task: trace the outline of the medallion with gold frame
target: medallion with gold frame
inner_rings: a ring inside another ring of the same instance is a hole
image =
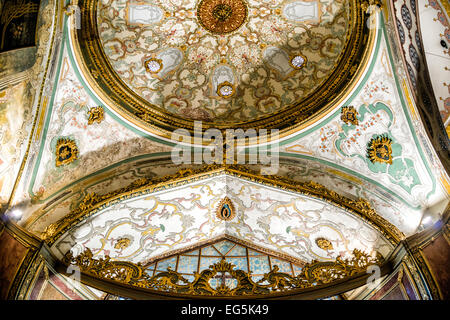
[[[77,159],[78,155],[78,149],[74,140],[62,138],[57,141],[55,154],[56,156],[56,163],[55,163],[57,167],[64,165],[66,165],[72,162]]]

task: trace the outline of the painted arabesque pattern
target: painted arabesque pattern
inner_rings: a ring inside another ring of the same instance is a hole
[[[337,164],[352,170],[356,168],[366,176],[381,185],[387,186],[402,198],[410,205],[417,208],[430,205],[443,196],[445,191],[438,187],[428,163],[422,154],[421,146],[416,143],[416,135],[420,132],[411,131],[409,121],[408,108],[412,108],[410,99],[404,104],[397,88],[385,41],[382,38],[378,54],[375,58],[373,70],[359,93],[346,103],[352,106],[357,110],[358,125],[342,122],[340,111],[336,112],[307,134],[300,134],[283,146],[282,150],[290,154],[301,153],[306,153],[314,157]],[[387,163],[371,162],[368,156],[368,149],[371,140],[384,136],[392,140],[392,164]],[[402,213],[401,221],[409,221],[412,232],[420,221],[420,211],[407,210]]]
[[[226,234],[296,258],[302,261],[310,261],[314,259],[331,260],[341,255],[346,256],[355,248],[368,252],[375,250],[387,256],[393,246],[375,229],[352,214],[328,203],[295,193],[282,191],[227,175],[223,175],[186,186],[152,194],[110,206],[88,218],[77,227],[69,231],[52,246],[54,253],[61,257],[70,249],[76,256],[87,247],[98,257],[108,255],[113,259],[143,262],[155,256],[179,249]],[[234,204],[236,217],[229,221],[224,221],[217,218],[214,211],[217,205],[226,195]],[[332,242],[333,250],[322,250],[315,242],[316,238],[325,238]],[[123,238],[131,239],[128,246],[116,246],[116,242]]]
[[[105,52],[114,70],[132,90],[151,103],[170,113],[190,119],[227,123],[246,121],[274,113],[305,97],[326,80],[333,70],[345,46],[348,23],[348,3],[344,1],[293,1],[275,0],[263,1],[255,0],[245,1],[248,6],[248,19],[236,32],[228,34],[214,34],[201,27],[196,16],[196,0],[156,1],[141,4],[140,10],[156,13],[141,20],[133,20],[133,6],[140,6],[129,1],[101,0],[99,4],[97,18],[99,34]],[[216,92],[219,84],[225,81],[237,87],[237,93],[231,100],[220,99]],[[305,67],[297,71],[289,65],[290,58],[300,53],[308,59]],[[147,72],[145,62],[151,59],[162,61],[162,70],[154,74]],[[312,14],[304,7],[314,5],[316,13]]]

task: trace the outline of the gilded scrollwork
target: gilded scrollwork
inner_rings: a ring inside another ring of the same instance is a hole
[[[87,0],[79,3],[82,10],[81,20],[88,27],[73,31],[76,56],[81,62],[88,81],[100,96],[116,111],[138,126],[161,136],[169,137],[171,132],[178,127],[193,130],[193,118],[212,120],[205,123],[204,130],[213,127],[224,130],[231,127],[248,128],[280,128],[283,136],[304,127],[308,121],[312,121],[315,116],[320,117],[339,101],[343,99],[343,93],[354,87],[356,79],[361,76],[361,71],[370,59],[368,53],[374,44],[376,34],[364,27],[367,15],[360,7],[369,0],[353,0],[341,10],[339,19],[346,19],[350,22],[347,29],[342,30],[343,37],[336,37],[334,42],[324,37],[324,48],[335,48],[338,42],[342,42],[342,54],[336,56],[336,67],[331,70],[318,89],[305,96],[293,97],[290,104],[283,103],[283,108],[274,112],[265,109],[257,119],[243,119],[245,113],[241,112],[241,105],[232,111],[233,120],[228,115],[214,116],[216,108],[205,109],[184,105],[185,97],[180,93],[176,101],[180,106],[177,110],[167,109],[165,105],[155,105],[153,100],[147,101],[117,79],[117,75],[106,59],[96,23],[97,13],[105,6],[98,6],[98,0]],[[240,1],[226,1],[227,6],[213,6],[208,14],[228,23],[238,11],[237,5]],[[178,46],[181,51],[188,49],[189,58],[186,62],[208,54],[209,50],[196,52],[196,46],[185,44],[183,38],[183,44]],[[241,81],[232,85],[239,89],[233,97],[227,101],[219,99],[213,103],[230,103],[236,99],[241,99]],[[283,13],[281,8],[271,11],[271,16],[284,24],[289,23],[282,19]],[[158,28],[168,25],[173,21],[160,20]],[[201,58],[202,63],[209,64],[216,60],[210,58]],[[253,108],[262,108],[259,104],[246,103],[241,104]],[[255,50],[268,47],[266,43],[261,43]],[[305,65],[297,62],[293,65],[299,68]],[[248,31],[248,37],[254,37],[253,32]],[[245,52],[242,56],[248,57],[253,56]],[[196,34],[190,41],[202,36]],[[216,50],[222,50],[223,45],[221,43]],[[305,57],[309,54],[303,50],[301,52]],[[197,71],[189,69],[194,76]],[[167,106],[172,102],[172,98],[167,101]],[[243,63],[244,67],[254,64]],[[335,51],[331,51],[326,54],[333,55]],[[265,64],[257,63],[263,69]],[[179,82],[186,80],[180,76]],[[309,59],[308,65],[315,62]],[[217,3],[214,1],[203,1],[210,3]],[[268,37],[276,36],[268,33]],[[184,69],[180,67],[177,73]],[[227,59],[228,63],[234,59]],[[295,73],[300,75],[303,71]],[[328,30],[333,28],[322,28]]]
[[[139,288],[162,291],[184,295],[204,296],[205,295],[221,297],[226,296],[267,295],[279,292],[287,292],[291,290],[309,288],[331,283],[331,282],[364,273],[369,265],[382,265],[384,261],[383,257],[377,251],[370,254],[355,249],[350,258],[337,257],[335,261],[322,262],[314,261],[305,265],[299,274],[295,277],[279,271],[277,264],[257,282],[253,280],[250,273],[235,268],[233,264],[223,259],[196,274],[194,280],[190,281],[185,278],[179,273],[174,271],[169,268],[152,276],[148,275],[142,265],[121,261],[111,261],[110,257],[94,259],[91,251],[87,249],[74,258],[70,250],[63,259],[63,263],[77,265],[83,273],[103,279],[112,280]],[[213,278],[222,278],[221,283],[213,287],[210,282]],[[228,279],[233,279],[234,285],[225,282],[225,273]]]
[[[68,139],[58,139],[57,143],[56,144],[56,149],[55,156],[56,154],[55,164],[57,167],[68,164],[72,162],[78,158],[78,149],[76,144],[74,140]]]
[[[89,116],[88,120],[88,124],[91,125],[95,122],[100,123],[104,118],[104,112],[103,107],[99,106],[98,107],[94,107],[89,109],[88,114]]]

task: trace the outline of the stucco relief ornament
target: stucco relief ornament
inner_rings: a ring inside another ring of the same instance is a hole
[[[248,14],[247,3],[243,0],[201,0],[197,8],[197,18],[200,25],[207,30],[213,33],[220,34],[224,34],[232,32],[238,29],[246,20]]]
[[[367,155],[369,159],[372,163],[377,163],[375,162],[392,164],[392,140],[388,137],[383,135],[372,139],[368,145]]]
[[[101,122],[104,118],[104,111],[102,107],[100,106],[96,107],[94,107],[89,109],[88,114],[89,116],[88,121],[88,125],[92,125],[94,122],[101,123]]]
[[[217,208],[216,213],[217,218],[221,220],[228,221],[232,220],[235,216],[235,211],[234,206],[230,199],[226,196],[219,204]]]
[[[68,164],[72,162],[77,159],[78,155],[78,149],[74,141],[70,139],[60,139],[57,141],[56,148],[56,165],[57,167]]]
[[[128,238],[121,238],[117,240],[114,246],[115,249],[124,249],[130,246],[131,240]]]
[[[343,106],[341,110],[341,119],[344,123],[349,124],[358,125],[359,123],[358,119],[357,118],[358,113],[354,107],[352,106]]]
[[[333,246],[330,240],[329,240],[325,238],[317,238],[315,241],[318,247],[324,250],[333,250]]]

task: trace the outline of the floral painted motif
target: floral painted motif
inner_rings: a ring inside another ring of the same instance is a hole
[[[168,1],[158,0],[140,5],[123,0],[100,0],[98,7],[98,22],[100,38],[114,70],[131,89],[151,103],[160,107],[166,112],[194,120],[213,121],[222,123],[253,120],[281,110],[311,93],[331,74],[345,44],[350,8],[346,2],[325,0],[301,1],[273,0],[269,1],[255,0],[250,1],[234,0],[219,1],[205,0],[201,2],[190,0]],[[232,97],[219,94],[217,84],[226,81],[219,79],[215,71],[219,66],[225,66],[231,71],[233,80],[225,79],[235,87]],[[170,72],[166,72],[167,64],[164,59],[154,67],[158,74],[149,67],[149,61],[158,61],[162,52],[169,50],[178,50],[179,54]],[[269,47],[282,48],[286,54],[273,56],[265,53]],[[271,93],[269,98],[258,98],[257,91],[262,85]],[[136,13],[143,12],[154,12],[149,19]],[[212,22],[222,24],[222,31],[214,29]],[[189,92],[189,98],[178,94],[182,91]],[[273,65],[282,66],[281,74]]]

